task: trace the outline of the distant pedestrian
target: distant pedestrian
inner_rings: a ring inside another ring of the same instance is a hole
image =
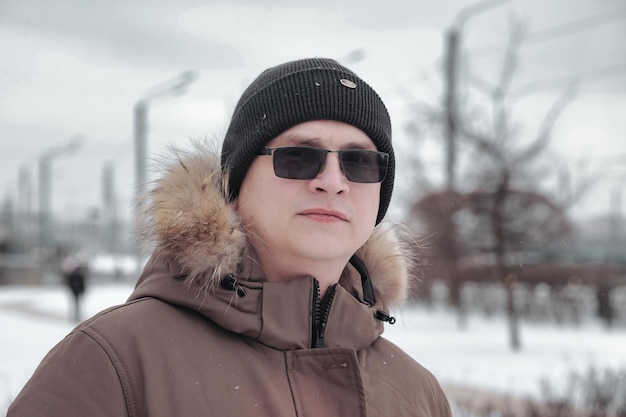
[[[73,304],[72,313],[73,319],[78,323],[82,317],[81,307],[81,303],[86,287],[87,272],[88,272],[86,264],[71,257],[65,260],[62,267],[64,280],[66,285],[71,292]]]
[[[385,105],[373,89],[350,70],[332,60],[314,58],[290,62],[265,70],[246,90],[238,102],[223,143],[221,156],[201,145],[191,151],[174,151],[161,177],[146,198],[144,239],[155,249],[127,303],[103,312],[79,326],[50,352],[9,409],[8,417],[41,415],[70,416],[200,416],[449,417],[451,413],[446,397],[434,376],[394,344],[382,337],[384,326],[396,322],[389,312],[407,297],[410,274],[409,252],[391,225],[383,220],[391,200],[395,171],[390,118]]]

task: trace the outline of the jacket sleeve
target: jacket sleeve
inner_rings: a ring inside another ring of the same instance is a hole
[[[74,331],[49,352],[8,409],[7,417],[64,416],[85,416],[96,417],[129,415],[126,401],[118,373],[110,356],[96,340],[82,331]]]
[[[431,378],[431,383],[432,397],[434,401],[433,415],[437,417],[452,417],[452,413],[449,401],[444,391],[439,383],[433,375],[428,372]]]
[[[452,413],[451,409],[450,404],[443,391],[441,391],[438,400],[439,414],[437,414],[441,417],[452,417]]]

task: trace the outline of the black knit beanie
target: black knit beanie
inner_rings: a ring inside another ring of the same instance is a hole
[[[261,73],[244,92],[237,104],[223,143],[221,161],[223,173],[228,179],[228,193],[231,201],[237,198],[243,180],[251,164],[260,151],[268,142],[295,125],[312,120],[333,120],[353,125],[366,133],[380,151],[390,154],[387,176],[381,185],[379,210],[376,225],[382,220],[388,208],[392,193],[395,173],[395,161],[391,138],[391,122],[386,107],[375,91],[354,73],[334,60],[321,58],[309,58],[285,63],[268,69]]]

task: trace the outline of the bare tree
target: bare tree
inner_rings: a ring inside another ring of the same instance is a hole
[[[532,170],[548,147],[553,126],[566,105],[572,98],[572,91],[568,90],[559,97],[545,116],[538,134],[528,143],[521,143],[519,132],[516,128],[510,114],[507,97],[517,66],[519,46],[521,32],[518,26],[512,33],[511,39],[507,48],[499,79],[492,88],[485,88],[488,83],[482,82],[481,88],[492,108],[491,129],[488,125],[478,126],[465,117],[459,124],[466,142],[472,148],[480,155],[485,167],[481,174],[481,182],[484,188],[491,196],[491,207],[489,211],[489,229],[493,237],[493,252],[495,260],[495,271],[505,286],[507,298],[507,315],[509,323],[510,343],[512,349],[517,350],[521,348],[521,344],[517,311],[513,289],[516,280],[508,268],[506,257],[511,240],[507,227],[518,213],[507,213],[507,203],[516,196],[516,189],[535,187],[532,183],[539,180]]]
[[[421,213],[435,228],[438,239],[435,243],[438,260],[446,265],[442,274],[447,277],[453,301],[462,315],[462,304],[459,295],[463,277],[459,265],[460,258],[477,251],[492,255],[493,272],[505,287],[507,296],[507,312],[511,348],[517,350],[521,348],[518,314],[514,294],[516,279],[510,265],[511,254],[533,239],[553,238],[567,229],[563,206],[556,203],[557,191],[542,189],[547,176],[562,177],[562,170],[551,161],[546,161],[553,128],[564,109],[574,96],[574,89],[569,89],[560,95],[543,118],[538,132],[529,139],[514,119],[510,89],[516,72],[522,30],[518,24],[513,29],[504,55],[500,73],[494,84],[475,76],[469,77],[476,104],[471,104],[468,99],[462,108],[458,103],[454,113],[460,149],[468,163],[465,169],[462,182],[457,190],[451,190],[424,198],[413,207],[412,214]],[[460,228],[474,231],[469,241]],[[479,226],[483,233],[476,233]]]

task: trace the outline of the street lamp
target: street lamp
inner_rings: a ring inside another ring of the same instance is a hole
[[[136,196],[140,196],[143,192],[145,187],[146,177],[147,143],[148,125],[147,121],[149,105],[155,99],[170,95],[178,96],[185,93],[187,87],[197,79],[196,73],[192,71],[187,71],[172,79],[157,85],[149,89],[135,105],[134,110],[134,130],[135,146],[136,168]]]
[[[50,245],[51,241],[52,216],[51,215],[52,193],[52,162],[57,158],[75,153],[81,147],[83,138],[80,136],[73,136],[67,144],[52,147],[43,152],[39,157],[38,162],[39,186],[39,244],[40,248],[44,248]]]

